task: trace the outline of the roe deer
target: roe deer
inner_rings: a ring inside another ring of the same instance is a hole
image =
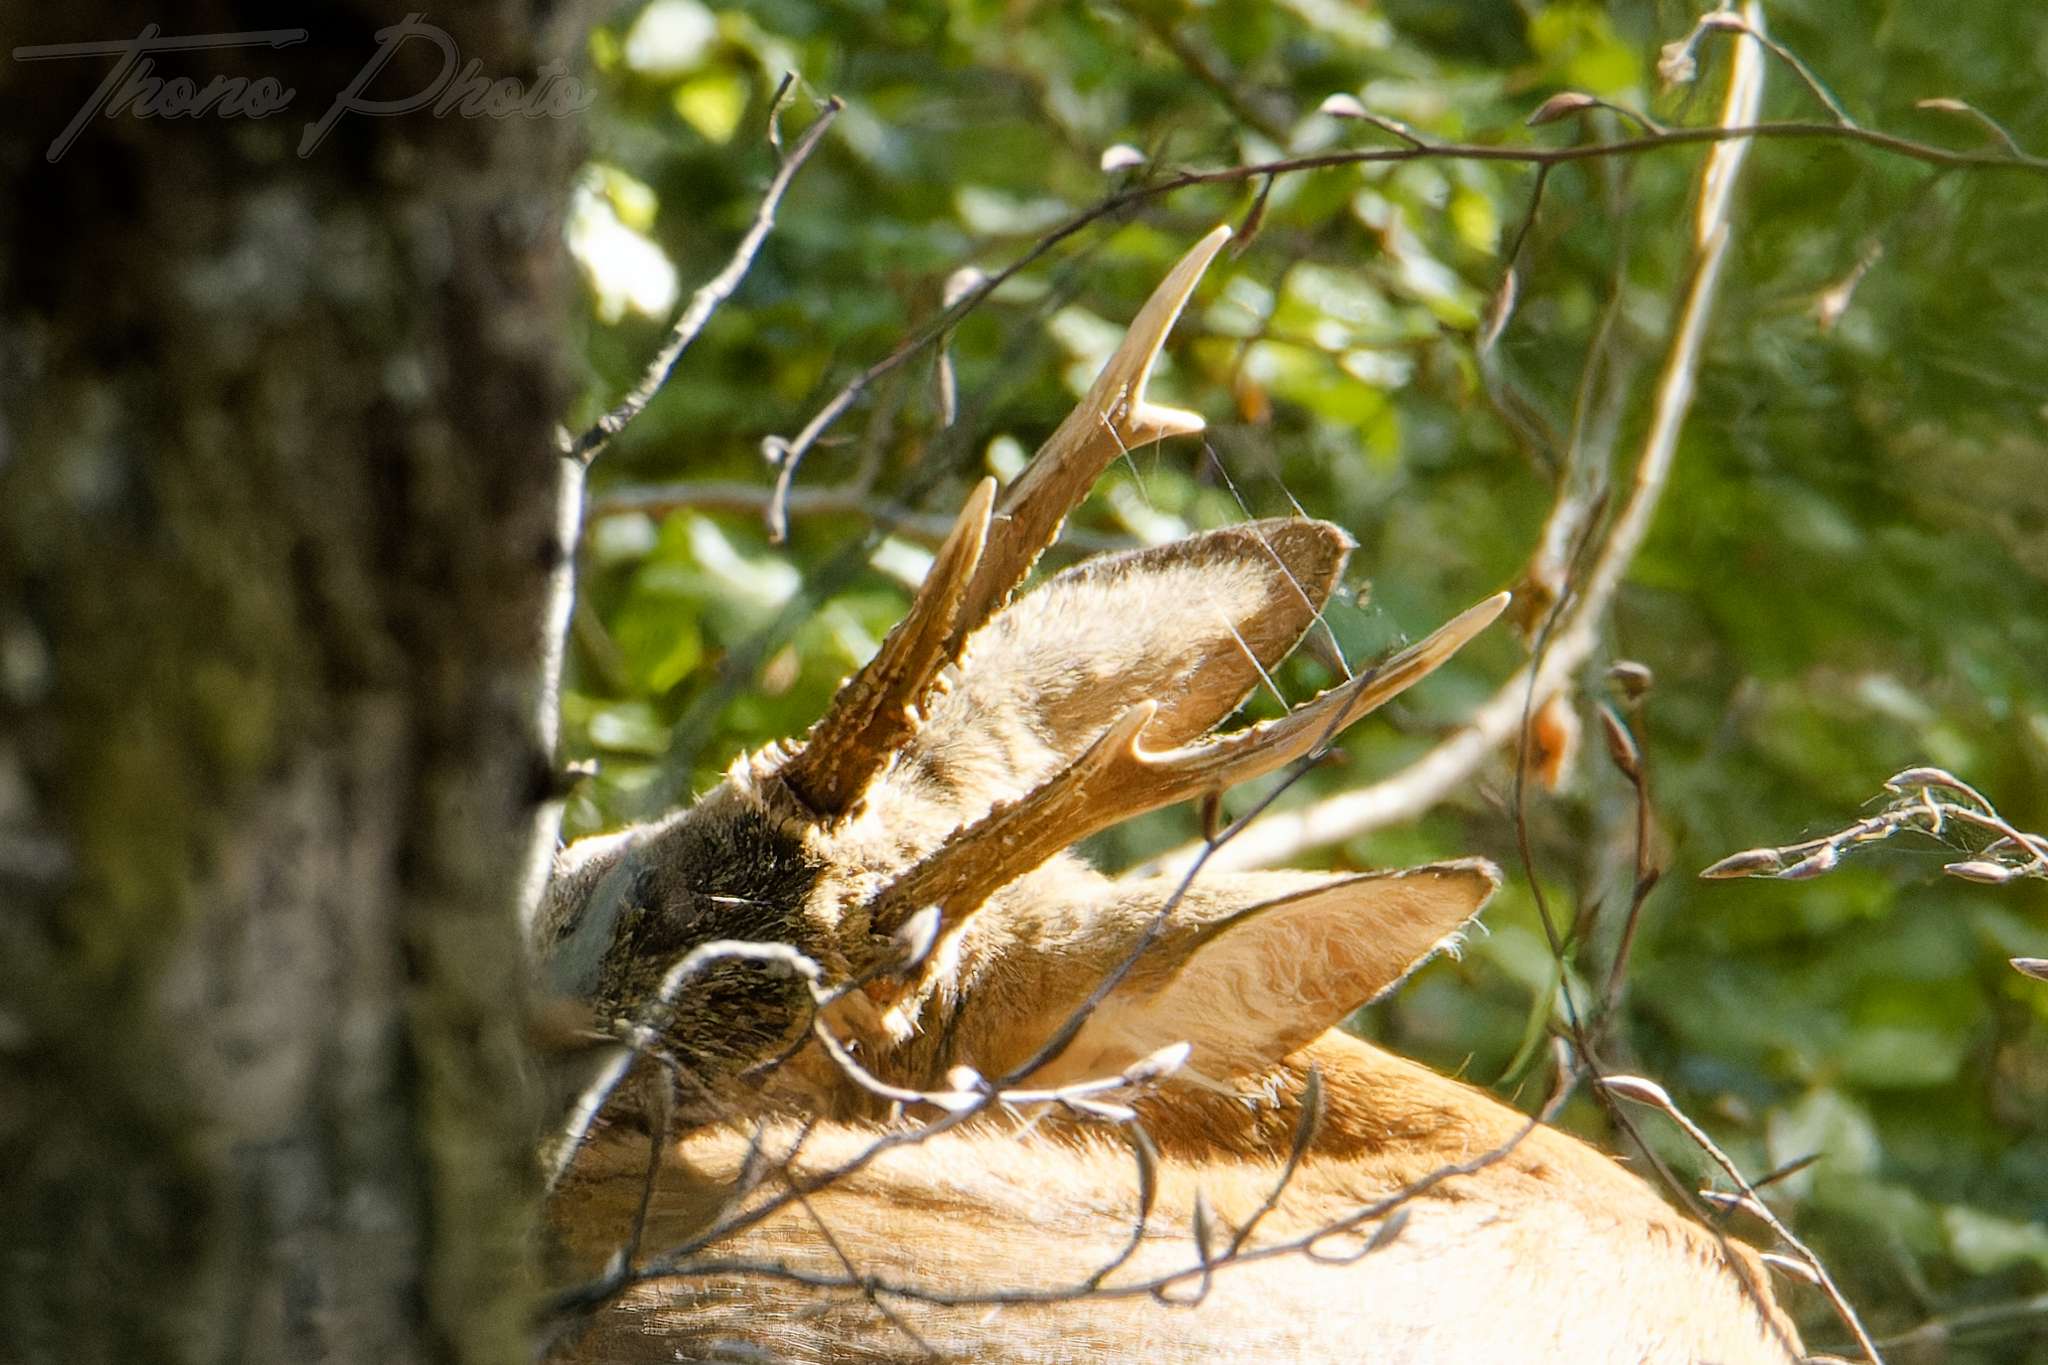
[[[1276,721],[1207,737],[1315,622],[1351,547],[1342,530],[1304,518],[1260,521],[1081,564],[1008,601],[1073,504],[1125,448],[1202,428],[1199,417],[1146,401],[1147,376],[1168,331],[1228,231],[1219,227],[1182,259],[1144,307],[1087,396],[999,501],[991,479],[974,490],[905,618],[801,744],[743,757],[718,789],[664,821],[567,848],[534,934],[546,981],[663,1065],[616,1097],[614,1119],[563,1157],[552,1222],[581,1273],[592,1274],[642,1225],[655,1259],[610,1280],[614,1293],[562,1350],[574,1360],[756,1359],[1788,1361],[1801,1349],[1751,1250],[1687,1219],[1608,1157],[1469,1088],[1335,1030],[1458,935],[1498,884],[1495,869],[1475,859],[1369,875],[1290,872],[1111,880],[1063,849],[1129,816],[1222,789],[1300,758],[1429,672],[1500,614],[1503,594]],[[1011,1106],[989,1104],[985,1077],[1064,1094],[1068,1118],[1021,1130]],[[1070,1118],[1134,1114],[1144,1136]],[[946,1115],[922,1131],[891,1110],[903,1104]],[[1128,1081],[1128,1110],[1091,1078]]]

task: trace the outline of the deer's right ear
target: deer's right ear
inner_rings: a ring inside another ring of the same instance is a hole
[[[1499,871],[1483,860],[1462,860],[1395,872],[1363,874],[1251,873],[1199,879],[1165,919],[1166,928],[1121,985],[1101,1002],[1064,1055],[1032,1079],[1047,1085],[1109,1074],[1177,1040],[1193,1045],[1189,1071],[1214,1083],[1259,1075],[1369,1002],[1392,990],[1416,968],[1454,941],[1499,886]],[[1160,878],[1114,886],[1106,901],[1086,909],[1089,957],[1105,973],[1140,941],[1181,879]]]

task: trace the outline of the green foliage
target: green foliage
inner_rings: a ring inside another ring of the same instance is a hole
[[[1737,199],[1735,247],[1672,482],[1610,623],[1609,651],[1655,670],[1641,725],[1665,877],[1646,902],[1609,1065],[1659,1077],[1753,1174],[1819,1153],[1772,1192],[1882,1332],[2048,1290],[2048,989],[2010,974],[2003,957],[2048,945],[2041,886],[1977,887],[1940,878],[1935,854],[1890,853],[1813,883],[1698,883],[1692,874],[1729,851],[1841,827],[1894,769],[1934,761],[1970,778],[2026,829],[2048,820],[2048,180],[2014,171],[1944,170],[1839,140],[1759,143]],[[1712,120],[1727,40],[1704,39],[1696,85],[1659,88],[1658,55],[1693,19],[1681,6],[1271,3],[759,3],[720,11],[660,0],[592,36],[603,87],[584,208],[606,232],[644,233],[689,290],[723,263],[774,165],[760,132],[780,73],[800,73],[792,129],[825,92],[849,101],[743,286],[594,475],[594,493],[663,479],[767,489],[762,438],[793,435],[840,384],[936,316],[953,270],[1006,266],[1050,226],[1123,186],[1174,169],[1395,142],[1387,132],[1315,112],[1336,92],[1436,138],[1553,146],[1632,130],[1605,111],[1524,131],[1527,112],[1560,89],[1605,96],[1670,124]],[[1523,573],[1575,428],[1597,470],[1625,492],[1686,263],[1697,146],[1558,169],[1521,250],[1518,306],[1490,358],[1476,338],[1535,178],[1511,162],[1428,160],[1279,177],[1249,250],[1214,269],[1174,342],[1159,389],[1211,418],[1209,439],[1132,453],[1069,526],[1080,544],[1130,543],[1299,505],[1356,533],[1359,594],[1331,613],[1347,658],[1368,657]],[[602,761],[570,812],[579,833],[707,785],[741,749],[801,731],[903,607],[920,537],[882,530],[895,510],[945,517],[983,471],[1006,472],[1054,423],[1161,268],[1211,223],[1242,219],[1261,187],[1257,181],[1187,188],[1091,225],[958,324],[948,339],[960,419],[942,425],[929,351],[876,383],[800,469],[798,489],[858,491],[828,515],[796,515],[785,547],[727,495],[663,516],[603,515],[592,525],[566,724],[572,747]],[[2048,152],[2048,10],[1984,0],[1940,7],[1784,0],[1769,18],[1859,122],[1959,148],[1992,145],[1983,124],[1915,100],[1964,98],[2036,152]],[[1361,1025],[1442,1066],[1493,1082],[1553,1017],[1558,979],[1517,857],[1505,755],[1423,821],[1357,839],[1327,857],[1373,863],[1482,852],[1511,869],[1513,883],[1462,961],[1437,965]],[[1634,803],[1592,739],[1561,794],[1531,791],[1528,835],[1552,909],[1590,925],[1570,979],[1575,1000],[1595,1000],[1630,896]],[[1489,694],[1526,653],[1498,631],[1286,797],[1294,805],[1397,769]],[[667,320],[593,306],[585,419],[631,385]],[[1098,841],[1105,863],[1131,862],[1192,835],[1188,812],[1165,812]],[[1956,1343],[1951,1360],[2036,1359],[2048,1337],[2030,1318]],[[1768,117],[1828,117],[1783,65],[1771,66]],[[1792,1290],[1816,1345],[1842,1341],[1819,1298]],[[1658,1153],[1704,1175],[1681,1135],[1641,1119]],[[1602,334],[1616,396],[1581,382]],[[1123,143],[1151,158],[1146,168],[1103,172],[1101,153]],[[1614,1143],[1597,1106],[1575,1102],[1566,1117]],[[1281,681],[1297,697],[1328,679],[1301,661]]]

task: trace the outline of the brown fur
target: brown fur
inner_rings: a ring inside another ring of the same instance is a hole
[[[633,1105],[657,1076],[678,1142],[664,1152],[643,1248],[674,1246],[726,1216],[752,1122],[800,1185],[872,1148],[891,1107],[832,1057],[811,1030],[821,1027],[887,1083],[929,1093],[967,1066],[987,1078],[1022,1073],[1119,964],[1133,964],[1062,1049],[1020,1079],[1039,1087],[1114,1077],[1166,1045],[1189,1044],[1185,1066],[1132,1101],[1163,1154],[1157,1203],[1137,1250],[1094,1294],[1077,1294],[1131,1233],[1138,1184],[1131,1157],[1098,1126],[1051,1120],[1025,1132],[1001,1110],[892,1149],[611,1302],[564,1351],[582,1361],[720,1358],[728,1343],[797,1360],[1109,1360],[1144,1359],[1785,1361],[1798,1346],[1750,1251],[1686,1220],[1614,1162],[1464,1086],[1330,1030],[1457,938],[1497,885],[1497,872],[1477,860],[1374,874],[1252,873],[1178,881],[1104,877],[1062,848],[1124,815],[1219,789],[1305,753],[1432,669],[1501,610],[1493,598],[1389,661],[1261,728],[1204,739],[1313,625],[1351,546],[1342,530],[1301,518],[1252,523],[1068,569],[1008,606],[1007,597],[1097,472],[1127,446],[1201,423],[1143,397],[1157,347],[1225,234],[1218,230],[1174,268],[1080,407],[1003,497],[977,489],[906,619],[801,745],[756,753],[686,812],[566,850],[535,932],[536,957],[553,989],[587,1002],[596,1018],[651,1031],[670,1065],[625,1087],[551,1207],[574,1273],[590,1275],[628,1235],[648,1160]],[[1199,1266],[1195,1222],[1226,1246],[1274,1190],[1312,1067],[1326,1098],[1312,1145],[1238,1261],[1175,1284],[1170,1303],[1142,1292],[1146,1279]],[[789,972],[723,954],[664,996],[662,981],[695,950],[728,939],[794,947],[835,995],[821,1012]],[[1340,1266],[1285,1245],[1348,1220],[1319,1246],[1356,1249],[1379,1227],[1384,1244]],[[907,970],[897,932],[937,909],[936,945]],[[1396,1231],[1360,1213],[1420,1181]],[[741,1210],[777,1194],[774,1180],[738,1194]],[[885,1287],[868,1294],[792,1275]],[[797,1121],[816,1125],[793,1157]],[[1046,1302],[989,1302],[994,1290]]]
[[[1104,1138],[1045,1128],[1022,1135],[997,1122],[890,1152],[858,1175],[717,1246],[718,1271],[648,1281],[630,1291],[568,1349],[578,1362],[706,1359],[721,1341],[745,1341],[797,1361],[929,1360],[920,1339],[946,1359],[1032,1361],[1170,1360],[1688,1362],[1783,1362],[1797,1358],[1797,1334],[1770,1302],[1755,1254],[1685,1219],[1609,1159],[1462,1086],[1349,1038],[1331,1036],[1289,1059],[1286,1077],[1321,1068],[1329,1107],[1319,1141],[1249,1245],[1270,1247],[1299,1238],[1440,1169],[1513,1144],[1499,1160],[1411,1201],[1400,1233],[1352,1265],[1320,1264],[1297,1251],[1220,1267],[1198,1305],[1164,1304],[1128,1288],[1198,1264],[1190,1232],[1198,1190],[1222,1246],[1274,1189],[1294,1116],[1286,1103],[1255,1107],[1231,1098],[1194,1102],[1179,1090],[1144,1107],[1166,1156],[1144,1246],[1106,1283],[1117,1296],[1062,1299],[1118,1254],[1135,1219],[1137,1182],[1130,1153]],[[737,1134],[713,1130],[678,1144],[653,1201],[647,1244],[656,1249],[698,1231],[718,1212],[746,1145]],[[570,1234],[588,1271],[624,1236],[645,1170],[644,1146],[623,1136],[589,1154],[569,1194],[581,1212]],[[787,1267],[842,1281],[864,1277],[906,1291],[1043,1293],[1049,1303],[938,1305],[906,1295],[885,1296],[886,1316],[852,1289],[823,1290],[738,1270],[740,1263]],[[877,1131],[843,1124],[812,1132],[795,1167],[800,1174],[832,1168],[869,1147]],[[1327,1239],[1325,1255],[1358,1249],[1379,1223]],[[817,1231],[827,1224],[858,1270],[853,1277]],[[1201,1277],[1187,1276],[1168,1291],[1183,1302],[1197,1296]],[[785,1151],[796,1134],[780,1125],[765,1140],[770,1151]]]

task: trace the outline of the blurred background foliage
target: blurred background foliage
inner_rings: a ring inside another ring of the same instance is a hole
[[[1971,779],[2027,829],[2048,822],[2048,181],[2016,171],[1946,171],[1841,140],[1766,141],[1743,172],[1735,246],[1674,474],[1575,711],[1612,698],[1601,664],[1627,657],[1655,672],[1635,727],[1647,755],[1663,879],[1647,899],[1608,1063],[1661,1078],[1754,1175],[1818,1154],[1771,1191],[1884,1336],[1912,1335],[1898,1359],[2048,1359],[2048,989],[2008,970],[2007,955],[2048,950],[2041,883],[1984,888],[1941,877],[1939,852],[1888,851],[1815,882],[1698,882],[1695,872],[1728,852],[1846,825],[1897,768],[1936,761]],[[953,271],[1006,265],[1063,217],[1149,175],[1380,142],[1387,133],[1318,111],[1336,93],[1438,138],[1551,145],[1629,131],[1610,113],[1524,130],[1526,115],[1560,89],[1607,97],[1673,124],[1714,119],[1726,42],[1703,41],[1696,85],[1660,85],[1659,50],[1692,28],[1688,5],[1324,0],[651,3],[618,11],[589,41],[602,92],[570,237],[589,284],[585,420],[632,384],[681,297],[725,261],[775,164],[762,132],[778,78],[797,72],[792,132],[829,92],[849,106],[798,181],[755,268],[648,412],[598,463],[565,715],[572,748],[601,765],[571,803],[572,834],[646,814],[710,784],[739,750],[802,731],[898,616],[942,526],[984,471],[1010,476],[1071,401],[1163,267],[1214,222],[1243,220],[1257,182],[1185,189],[1085,229],[961,322],[948,340],[958,417],[946,426],[930,350],[876,383],[801,466],[787,546],[765,536],[763,438],[792,436],[836,388],[937,315]],[[1049,563],[1298,506],[1354,532],[1353,589],[1331,614],[1345,656],[1365,660],[1523,574],[1574,442],[1587,477],[1626,488],[1685,264],[1698,147],[1579,163],[1555,172],[1520,254],[1520,304],[1485,357],[1477,336],[1535,179],[1526,165],[1430,160],[1279,177],[1249,249],[1218,262],[1178,331],[1157,391],[1208,415],[1209,437],[1136,452],[1104,480]],[[1517,852],[1508,753],[1425,818],[1310,855],[1318,865],[1376,865],[1479,852],[1512,876],[1462,960],[1436,964],[1358,1027],[1532,1106],[1545,1080],[1524,1046],[1557,1010],[1557,977]],[[1958,147],[1990,144],[1984,124],[1917,100],[1966,99],[2033,152],[2048,153],[2048,7],[1775,0],[1768,20],[1859,123]],[[1527,816],[1536,878],[1583,941],[1570,977],[1583,1001],[1613,953],[1633,876],[1634,798],[1591,729],[1555,791],[1533,790]],[[1392,772],[1449,730],[1526,656],[1527,641],[1497,630],[1285,796],[1291,805]],[[1190,812],[1170,811],[1103,837],[1100,860],[1121,867],[1193,836]],[[1773,63],[1767,117],[1825,119],[1813,94]],[[1642,1132],[1682,1173],[1705,1179],[1704,1163],[1661,1118],[1642,1115]],[[1790,1288],[1816,1347],[1845,1340],[1817,1294]],[[1563,1120],[1616,1147],[1601,1109],[1581,1094]],[[1308,659],[1281,679],[1300,698],[1332,675]]]

